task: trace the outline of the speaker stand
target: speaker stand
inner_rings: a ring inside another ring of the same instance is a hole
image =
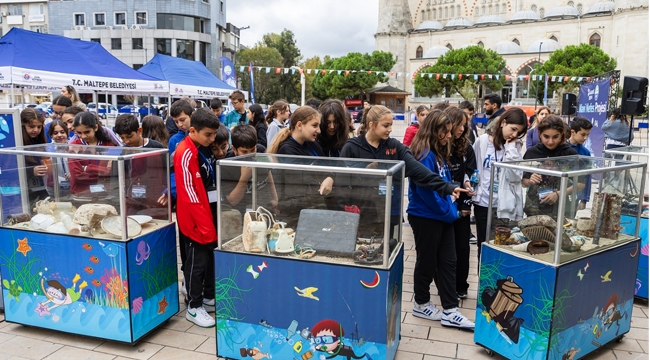
[[[632,144],[632,140],[634,128],[634,115],[630,115],[630,127],[628,139],[628,144],[626,145],[631,146]]]

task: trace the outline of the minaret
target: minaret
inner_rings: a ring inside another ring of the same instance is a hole
[[[376,50],[391,52],[397,60],[397,62],[391,71],[396,73],[400,72],[403,75],[399,77],[390,77],[389,84],[404,90],[408,90],[410,86],[407,87],[410,77],[406,75],[407,67],[407,42],[408,32],[413,29],[412,20],[408,0],[379,0],[379,6],[378,29],[375,35],[376,43]]]

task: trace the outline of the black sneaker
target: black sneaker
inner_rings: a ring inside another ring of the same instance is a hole
[[[468,295],[467,292],[463,292],[465,293],[458,293],[458,298],[461,299],[466,299]]]

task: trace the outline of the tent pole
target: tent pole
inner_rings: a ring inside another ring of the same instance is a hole
[[[14,85],[12,81],[10,91],[10,107],[13,108],[14,106]]]

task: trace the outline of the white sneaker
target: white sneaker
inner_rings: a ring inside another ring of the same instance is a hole
[[[206,311],[204,307],[194,308],[187,308],[186,315],[186,319],[192,322],[198,326],[206,328],[215,327],[215,321]]]
[[[442,317],[442,312],[430,301],[425,304],[419,305],[421,304],[414,303],[412,312],[414,316],[430,320],[436,321],[440,321]]]
[[[471,244],[476,244],[477,242],[477,238],[475,236],[471,236],[473,237],[470,237],[469,242]]]
[[[454,327],[464,329],[468,329],[472,330],[475,328],[475,324],[464,316],[459,310],[460,309],[456,307],[451,309],[445,309],[442,313],[441,325],[450,327]]]
[[[209,300],[204,298],[203,301],[203,306],[208,313],[215,313],[215,300],[213,299],[209,299]]]

